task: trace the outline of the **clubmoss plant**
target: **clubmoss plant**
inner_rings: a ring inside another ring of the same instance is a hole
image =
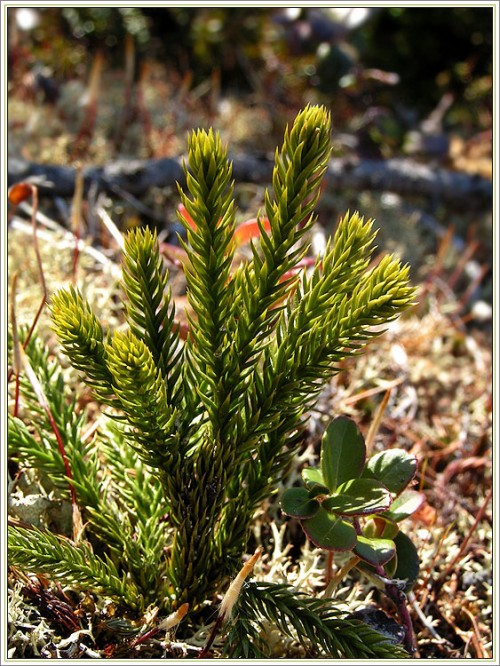
[[[314,220],[314,210],[330,154],[330,116],[323,107],[309,106],[298,114],[276,157],[271,190],[265,197],[266,226],[260,222],[260,238],[251,245],[252,260],[233,268],[235,217],[231,165],[219,136],[210,130],[190,134],[186,170],[187,190],[179,194],[192,223],[180,216],[187,233],[183,245],[189,259],[185,268],[190,309],[188,338],[181,338],[166,268],[154,233],[142,228],[127,235],[123,256],[123,285],[126,325],[122,331],[106,332],[77,288],[64,288],[53,295],[50,306],[53,324],[64,352],[115,420],[97,439],[97,449],[108,470],[105,475],[87,473],[96,466],[96,451],[84,459],[75,441],[68,449],[70,466],[80,460],[73,472],[73,483],[86,526],[83,538],[95,543],[92,558],[85,542],[55,548],[59,565],[54,572],[49,558],[55,536],[39,531],[34,542],[30,530],[18,527],[11,530],[11,562],[75,582],[80,561],[95,563],[95,588],[141,611],[151,602],[167,613],[189,602],[191,617],[225,588],[241,564],[255,510],[272,495],[297,450],[309,409],[346,356],[355,354],[387,324],[412,303],[414,292],[408,282],[408,268],[389,255],[370,268],[374,236],[371,222],[354,213],[343,216],[333,239],[311,269],[297,274],[292,270],[308,251],[304,239]],[[237,631],[254,631],[255,616],[274,617],[283,628],[300,609],[308,620],[294,625],[306,643],[317,641],[316,654],[383,656],[401,654],[366,628],[371,638],[359,644],[352,622],[343,621],[327,603],[294,597],[290,588],[282,585],[275,600],[269,587],[249,584],[242,596],[242,629],[233,629],[227,644],[241,657]],[[18,458],[33,456],[41,440],[48,454],[37,461],[66,478],[56,450],[48,442],[49,432],[34,433],[19,419],[12,419],[11,446]],[[78,438],[77,430],[67,427],[77,418],[71,413],[60,427],[66,438]],[[43,364],[33,351],[31,359],[40,372]],[[335,634],[341,625],[347,630],[341,641]],[[122,594],[125,576],[130,584],[127,594]],[[253,656],[247,639],[244,650]],[[110,476],[118,489],[110,490]],[[45,376],[51,394],[51,377]]]

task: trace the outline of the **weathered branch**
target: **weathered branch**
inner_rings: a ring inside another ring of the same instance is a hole
[[[492,203],[492,182],[482,177],[428,166],[409,159],[396,159],[380,160],[349,158],[335,158],[330,160],[327,176],[328,187],[333,191],[389,191],[405,196],[423,196],[437,203],[444,203],[451,207],[470,208],[488,208]],[[88,167],[83,170],[85,189],[94,181],[103,190],[113,192],[117,187],[139,197],[152,187],[174,186],[176,182],[183,184],[184,176],[181,166],[182,158],[163,158],[154,160],[120,160],[101,167]],[[62,196],[73,196],[76,171],[70,167],[40,164],[11,157],[8,161],[8,186],[20,181],[35,179],[41,193]],[[246,155],[233,157],[233,172],[236,182],[268,183],[271,179],[273,161],[267,158]]]

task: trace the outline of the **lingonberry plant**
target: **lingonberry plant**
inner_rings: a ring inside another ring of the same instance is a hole
[[[411,515],[420,508],[425,499],[423,494],[408,487],[417,470],[417,459],[401,449],[389,449],[366,459],[366,446],[362,435],[354,422],[346,417],[337,417],[326,429],[322,440],[320,468],[308,467],[301,472],[306,486],[287,489],[281,499],[282,510],[290,516],[300,519],[304,531],[316,546],[332,552],[352,552],[350,568],[358,567],[365,574],[381,581],[399,608],[406,631],[406,644],[410,651],[413,647],[412,627],[408,622],[404,597],[401,592],[409,591],[416,580],[419,569],[418,553],[410,538],[398,528],[398,523]]]
[[[186,636],[203,624],[203,608],[225,590],[241,564],[255,511],[274,494],[299,446],[308,411],[343,359],[356,352],[413,302],[414,291],[408,280],[408,268],[389,255],[370,267],[374,235],[371,223],[356,213],[343,216],[332,241],[309,270],[293,271],[308,251],[304,239],[314,220],[314,212],[330,153],[330,116],[323,107],[310,106],[299,113],[276,156],[272,186],[265,198],[265,222],[259,221],[260,237],[251,245],[252,259],[234,267],[235,211],[230,163],[218,134],[200,130],[190,134],[186,170],[187,191],[179,190],[185,213],[179,217],[186,230],[184,266],[190,310],[187,335],[180,336],[168,274],[155,234],[147,229],[133,230],[126,238],[122,261],[126,327],[107,332],[77,287],[64,288],[52,295],[50,306],[54,329],[70,362],[83,376],[112,419],[91,443],[81,441],[82,416],[64,402],[61,375],[33,340],[26,348],[27,365],[39,380],[59,431],[58,441],[35,404],[36,397],[24,381],[23,399],[31,404],[32,420],[12,417],[9,438],[11,453],[23,464],[32,464],[57,483],[61,493],[69,486],[79,526],[71,541],[50,532],[17,525],[9,533],[11,563],[111,597],[138,614],[154,604],[162,615],[182,608]],[[263,619],[272,620],[281,632],[298,638],[310,655],[376,658],[404,653],[359,620],[346,619],[330,600],[312,598],[285,585],[249,582],[241,591],[221,655],[260,657],[268,650],[259,629]],[[308,529],[327,547],[339,541],[367,560],[380,559],[380,522],[393,529],[392,490],[368,463],[361,479],[362,458],[358,451],[356,465],[347,455],[324,465],[323,479],[308,478],[310,511],[303,517]],[[380,512],[361,536],[353,527],[358,513]],[[347,512],[333,537],[317,523]],[[353,483],[362,502],[349,498]],[[411,464],[401,458],[406,477]],[[394,465],[383,459],[383,471]]]

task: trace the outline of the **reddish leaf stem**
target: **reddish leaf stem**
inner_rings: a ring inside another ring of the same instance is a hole
[[[27,335],[22,346],[24,350],[29,343],[38,322],[40,316],[46,303],[48,294],[44,275],[43,266],[37,240],[37,221],[36,223],[38,208],[38,191],[36,186],[29,183],[21,183],[13,186],[9,192],[9,200],[16,205],[31,195],[32,199],[32,218],[33,240],[33,245],[36,257],[42,292],[42,299],[39,306]],[[10,382],[15,369],[13,368],[8,375],[8,382]],[[22,189],[22,194],[18,195],[19,189]],[[19,382],[17,377],[16,382]]]

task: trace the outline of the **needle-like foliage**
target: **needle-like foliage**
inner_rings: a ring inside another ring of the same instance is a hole
[[[181,341],[168,281],[168,273],[154,234],[147,229],[130,231],[124,247],[123,274],[127,330],[106,334],[86,301],[75,288],[61,289],[50,299],[53,324],[66,355],[120,422],[120,455],[107,442],[100,451],[120,480],[106,519],[98,516],[102,503],[96,499],[88,510],[95,530],[101,541],[107,533],[117,566],[133,570],[133,580],[147,600],[146,586],[163,597],[156,602],[168,609],[189,602],[192,611],[216,595],[237,566],[246,544],[254,512],[275,490],[299,444],[308,411],[345,356],[359,353],[364,344],[412,303],[414,292],[408,281],[408,269],[391,256],[369,269],[374,237],[371,221],[365,221],[358,213],[346,214],[340,221],[334,237],[310,271],[297,275],[295,268],[308,250],[303,240],[314,220],[314,210],[330,154],[330,116],[323,107],[309,106],[298,115],[276,156],[271,191],[265,194],[265,212],[270,225],[259,222],[260,238],[252,247],[252,259],[234,268],[235,216],[231,165],[218,134],[200,130],[190,134],[186,167],[187,190],[179,193],[191,222],[181,219],[187,230],[184,248],[189,258],[185,268],[190,309],[188,339]],[[145,490],[145,503],[140,502],[140,484],[129,484],[120,459],[128,445],[127,462],[143,476],[142,460],[151,467],[162,497]],[[128,502],[139,514],[131,527],[137,547],[128,544],[118,562],[116,523]],[[335,623],[330,617],[327,630],[307,636],[322,640],[321,654],[343,652],[342,642],[328,642]],[[159,528],[159,515],[147,504],[153,502],[166,506],[164,526]],[[254,588],[262,608],[255,613],[269,617],[264,592]],[[147,553],[144,576],[139,575],[136,558]],[[24,533],[17,534],[16,553],[22,552]],[[20,451],[25,432],[15,423]],[[154,584],[153,567],[158,566],[161,583]],[[159,534],[167,550],[164,561]],[[144,521],[149,509],[153,523]],[[116,589],[114,573],[108,575]]]
[[[347,619],[336,609],[331,600],[313,598],[286,585],[270,583],[249,583],[241,595],[239,601],[239,612],[228,632],[227,641],[228,652],[233,657],[258,659],[267,656],[253,620],[256,614],[267,619],[284,635],[299,641],[306,648],[308,657],[315,658],[327,657],[339,659],[351,658],[364,659],[404,658],[408,656],[402,648],[391,644],[388,640],[359,620]]]

